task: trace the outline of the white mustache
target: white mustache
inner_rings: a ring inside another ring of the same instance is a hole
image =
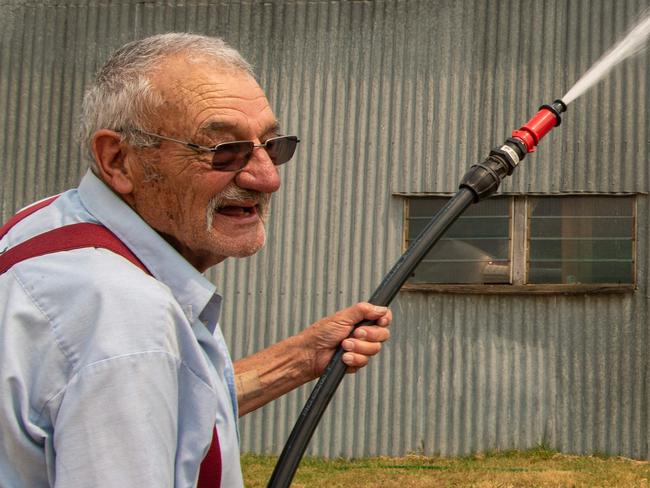
[[[271,194],[242,189],[236,185],[231,183],[209,201],[207,208],[206,217],[207,229],[210,230],[212,226],[212,221],[214,214],[224,207],[228,205],[228,202],[237,201],[242,201],[253,202],[258,208],[258,213],[263,223],[264,223],[268,214],[268,210]]]

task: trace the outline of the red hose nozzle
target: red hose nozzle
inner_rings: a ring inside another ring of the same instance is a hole
[[[558,99],[549,105],[543,105],[538,112],[523,126],[520,129],[513,131],[512,136],[521,140],[526,146],[527,152],[531,152],[535,151],[535,147],[544,136],[554,127],[560,125],[561,121],[560,114],[568,108],[562,100]]]

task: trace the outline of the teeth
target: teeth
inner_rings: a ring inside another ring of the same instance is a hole
[[[218,210],[218,212],[228,215],[236,216],[251,215],[254,211],[254,207],[249,207],[229,206],[225,206]]]

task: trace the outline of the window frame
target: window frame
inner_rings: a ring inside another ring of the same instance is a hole
[[[638,287],[637,267],[638,263],[637,251],[638,241],[638,193],[572,193],[550,194],[535,193],[525,194],[500,194],[495,195],[509,198],[511,209],[510,232],[510,254],[511,258],[510,283],[486,284],[479,283],[469,284],[405,283],[402,287],[402,291],[418,291],[442,293],[471,294],[517,294],[550,295],[618,294],[634,292]],[[527,284],[528,267],[527,258],[529,250],[530,227],[528,223],[531,198],[548,197],[560,198],[575,197],[632,197],[633,242],[632,247],[632,283],[583,283]],[[415,194],[397,193],[393,195],[403,199],[403,227],[401,247],[404,253],[407,249],[409,206],[413,198],[448,198],[454,196],[447,193],[421,193]]]

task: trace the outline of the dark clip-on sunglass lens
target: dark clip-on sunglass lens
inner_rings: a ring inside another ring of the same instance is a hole
[[[281,165],[289,161],[292,157],[299,142],[299,139],[295,136],[281,136],[273,138],[266,141],[264,145],[267,152],[275,165]]]
[[[221,171],[238,171],[244,168],[249,161],[255,148],[262,148],[266,150],[274,165],[280,165],[289,161],[293,155],[299,140],[296,136],[280,136],[269,139],[262,144],[257,145],[250,141],[238,141],[222,143],[210,150],[213,152],[212,167],[216,170]]]

